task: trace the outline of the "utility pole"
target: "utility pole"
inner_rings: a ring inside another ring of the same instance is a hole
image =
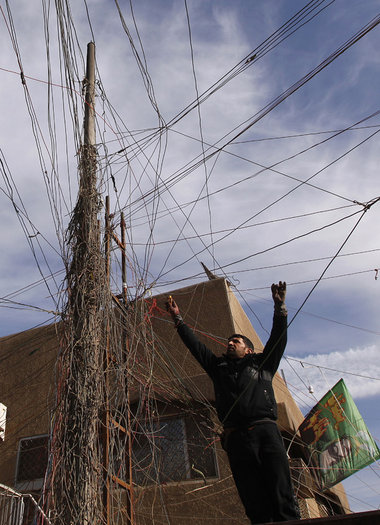
[[[133,505],[130,416],[128,409],[122,421],[115,419],[118,407],[114,407],[108,391],[114,378],[111,372],[114,360],[111,338],[112,322],[109,315],[110,294],[110,246],[111,234],[109,197],[106,198],[105,221],[105,251],[100,253],[100,231],[98,218],[100,197],[97,191],[97,162],[95,126],[95,45],[89,42],[87,50],[84,138],[80,153],[80,177],[78,199],[68,229],[68,243],[71,250],[71,259],[67,264],[67,304],[63,314],[61,351],[57,369],[57,401],[51,446],[52,450],[52,499],[53,519],[54,525],[88,525],[113,523],[114,499],[111,493],[124,491],[125,524],[133,525]],[[127,302],[125,238],[125,223],[122,215],[121,220],[122,243],[117,239],[118,245],[122,250],[123,310]],[[115,459],[110,452],[110,440],[122,442],[124,462],[120,465],[121,471],[115,469]],[[124,326],[118,343],[121,347],[122,365],[126,364],[127,348],[127,334]],[[124,395],[128,405],[128,388],[125,382]]]
[[[100,199],[97,191],[96,176],[95,115],[94,105],[95,97],[95,44],[90,42],[87,49],[86,88],[84,127],[84,140],[80,154],[80,178],[78,199],[68,229],[68,237],[72,260],[67,265],[67,290],[68,298],[63,317],[63,340],[57,378],[58,385],[57,406],[52,442],[54,468],[52,485],[53,493],[54,523],[68,525],[74,524],[91,525],[102,522],[102,501],[100,488],[102,480],[101,456],[99,434],[99,414],[102,408],[102,375],[103,303],[105,295],[105,275],[104,260],[100,250],[100,237],[98,216]]]
[[[86,86],[85,105],[84,128],[84,143],[85,149],[95,148],[95,136],[96,138],[95,130],[95,44],[91,41],[88,45],[87,50],[86,79],[85,78]]]

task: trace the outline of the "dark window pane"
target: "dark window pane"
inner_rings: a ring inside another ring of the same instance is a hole
[[[177,481],[186,478],[186,460],[184,448],[185,444],[184,428],[182,419],[172,419],[170,420],[156,421],[151,425],[144,425],[135,436],[132,446],[132,453],[134,469],[134,473],[133,478],[136,483],[143,484],[151,482],[160,482]]]
[[[140,485],[159,482],[182,481],[188,479],[201,479],[205,477],[213,477],[217,476],[215,453],[212,436],[209,428],[197,424],[198,419],[186,417],[182,418],[176,418],[166,419],[143,425],[135,435],[132,447],[133,473],[133,481]]]
[[[16,482],[27,481],[42,478],[44,477],[47,466],[48,456],[48,436],[42,436],[42,437],[22,439],[19,445],[19,456]]]
[[[214,444],[214,440],[215,438],[208,426],[206,426],[197,424],[193,417],[186,419],[186,425],[187,443],[190,467],[191,467],[191,478],[194,479],[203,478],[202,474],[206,477],[213,477],[217,476],[216,462]]]

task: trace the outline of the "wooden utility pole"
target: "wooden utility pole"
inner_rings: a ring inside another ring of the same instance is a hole
[[[95,115],[94,106],[95,80],[95,45],[90,43],[87,50],[86,89],[86,99],[84,125],[84,141],[80,154],[80,181],[78,198],[68,230],[69,245],[72,251],[71,260],[67,269],[67,288],[68,300],[64,314],[63,341],[59,366],[57,408],[52,442],[53,458],[55,466],[53,481],[54,523],[67,525],[71,524],[92,525],[102,521],[102,503],[99,489],[101,482],[101,454],[99,444],[99,415],[102,405],[102,346],[104,285],[105,279],[104,260],[100,250],[100,241],[98,215],[99,209],[99,198],[96,181]]]
[[[85,78],[86,86],[85,105],[84,128],[84,144],[85,148],[95,148],[95,139],[96,135],[95,130],[95,44],[91,41],[88,45],[87,50],[86,79]]]
[[[72,256],[67,268],[67,288],[68,300],[63,316],[63,331],[61,353],[57,369],[57,405],[52,442],[53,459],[52,498],[55,525],[88,525],[113,523],[115,499],[112,491],[125,492],[124,505],[125,525],[132,525],[133,517],[130,419],[128,408],[128,389],[125,377],[126,414],[120,416],[109,391],[117,387],[112,369],[115,362],[115,350],[111,344],[112,321],[110,315],[110,246],[111,234],[109,198],[106,199],[105,233],[105,252],[100,251],[100,232],[98,216],[100,199],[97,190],[97,170],[95,124],[95,45],[89,42],[87,51],[86,87],[84,127],[84,139],[80,154],[80,177],[78,198],[68,230],[68,238]],[[125,224],[122,216],[121,223],[122,242],[117,241],[122,253],[123,294],[120,306],[124,309],[127,301],[125,239]],[[120,365],[124,368],[127,358],[127,335],[124,327],[116,344],[120,345]],[[124,459],[123,464],[115,468],[116,457],[110,450],[110,441],[118,443]]]

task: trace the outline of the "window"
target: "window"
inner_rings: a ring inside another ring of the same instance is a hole
[[[142,425],[135,434],[132,446],[133,476],[133,481],[140,485],[158,482],[162,483],[167,482],[201,479],[217,476],[215,449],[212,443],[213,438],[209,429],[203,426],[198,426],[192,417],[178,417],[156,420],[151,423]]]
[[[23,490],[39,490],[42,486],[48,460],[48,435],[41,435],[43,436],[38,436],[20,439],[19,445],[16,475],[16,488]]]

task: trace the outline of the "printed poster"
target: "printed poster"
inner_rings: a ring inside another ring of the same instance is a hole
[[[329,488],[380,458],[380,450],[370,434],[342,378],[319,402],[309,413],[299,428],[302,440],[307,444],[322,489]]]

